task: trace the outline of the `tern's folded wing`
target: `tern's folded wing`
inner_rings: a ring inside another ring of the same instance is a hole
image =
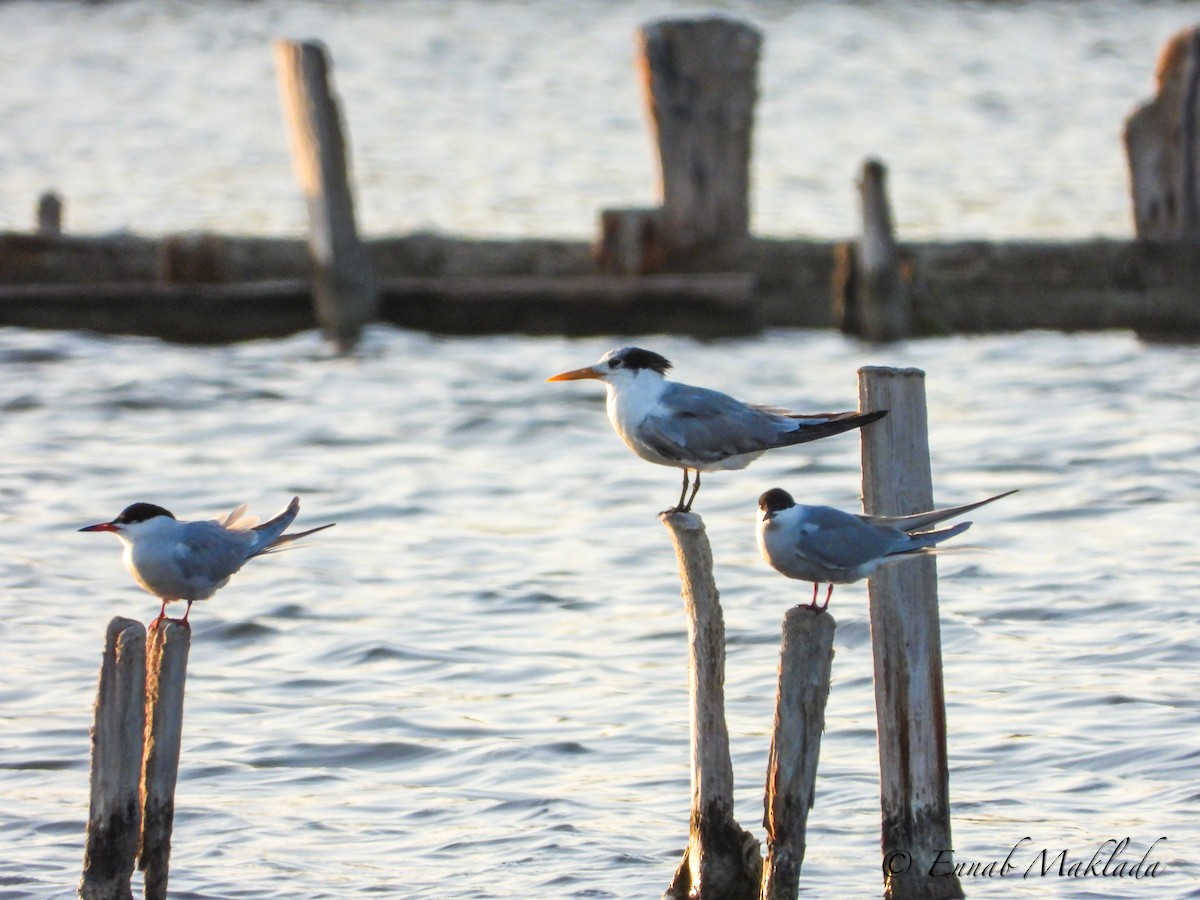
[[[795,537],[796,552],[817,564],[832,569],[849,570],[885,556],[897,550],[908,537],[895,529],[863,522],[859,517],[836,510],[822,508],[797,530]]]
[[[677,460],[716,461],[741,454],[761,452],[777,445],[781,431],[785,430],[775,417],[747,405],[728,395],[716,391],[679,384],[671,384],[661,398],[663,413],[649,416],[638,427],[638,437],[664,456]]]
[[[239,569],[246,559],[246,552],[252,540],[252,532],[229,531],[213,521],[198,521],[185,524],[173,551],[173,556],[181,574],[189,580],[202,579],[221,581]]]

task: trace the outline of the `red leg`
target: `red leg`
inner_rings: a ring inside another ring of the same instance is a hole
[[[813,594],[811,603],[809,604],[809,608],[813,609],[817,609],[817,600],[819,584],[813,582]]]
[[[823,605],[821,608],[822,612],[827,609],[829,604],[834,586],[831,582],[828,586],[827,594]],[[815,596],[814,598],[814,607],[815,605]]]
[[[183,625],[190,627],[188,620],[188,617],[193,601],[188,599],[187,604],[187,608],[184,616],[182,620],[181,619]]]

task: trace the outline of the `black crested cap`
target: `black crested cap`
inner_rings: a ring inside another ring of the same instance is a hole
[[[175,518],[171,512],[159,506],[144,502],[139,502],[126,507],[113,522],[114,524],[127,525],[145,521],[160,516],[165,516],[171,519]]]
[[[655,352],[635,347],[626,347],[609,354],[607,361],[610,369],[623,367],[631,369],[649,369],[664,375],[673,367],[670,361]]]
[[[796,506],[792,496],[786,491],[780,488],[773,488],[761,494],[758,502],[759,508],[769,512],[776,512]]]

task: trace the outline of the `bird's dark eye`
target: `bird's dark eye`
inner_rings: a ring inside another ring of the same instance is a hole
[[[610,368],[614,369],[621,367],[623,361],[619,358],[614,358],[609,361]]]

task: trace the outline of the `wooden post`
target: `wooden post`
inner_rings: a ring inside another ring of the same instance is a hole
[[[84,900],[132,900],[130,882],[137,854],[141,819],[139,792],[143,743],[145,662],[145,627],[133,620],[115,616],[108,624],[94,712],[90,781],[90,804],[83,868],[77,895]]]
[[[157,281],[162,285],[187,284],[209,284],[223,282],[223,237],[213,233],[204,232],[167,235],[159,245]]]
[[[60,196],[54,191],[46,191],[39,198],[36,213],[37,226],[36,230],[38,234],[46,236],[59,236],[62,232],[63,202]]]
[[[858,248],[857,242],[839,241],[832,246],[833,268],[831,278],[832,324],[844,334],[857,337],[863,334],[864,328],[861,318],[859,301],[860,287],[860,275],[857,262]]]
[[[667,251],[663,222],[663,214],[661,208],[613,208],[600,211],[600,232],[593,250],[593,258],[597,271],[607,274],[626,275],[644,275],[661,271],[666,263]]]
[[[900,900],[935,900],[964,897],[958,878],[952,871],[949,782],[936,569],[932,555],[881,569],[868,582],[881,774],[882,846],[885,874],[885,897]],[[889,409],[889,415],[861,433],[864,509],[868,514],[901,515],[933,509],[933,499],[923,372],[916,369],[865,367],[859,370],[859,401],[863,409]],[[939,874],[929,876],[936,860]]]
[[[657,140],[661,174],[660,189],[668,240],[672,247],[685,251],[701,245],[745,238],[749,233],[749,176],[754,108],[757,97],[757,70],[762,38],[761,33],[749,25],[722,17],[655,21],[642,27],[640,62],[649,114]]]
[[[1200,27],[1189,27],[1175,34],[1161,49],[1156,69],[1156,93],[1153,99],[1138,106],[1126,120],[1123,134],[1129,168],[1136,235],[1141,239],[1163,240],[1200,238]]]
[[[738,825],[733,816],[733,776],[724,706],[725,629],[718,594],[712,572],[712,554],[701,517],[693,513],[667,512],[659,516],[670,533],[675,548],[688,621],[689,653],[689,686],[691,706],[691,775],[692,797],[689,844],[664,900],[753,900],[759,896],[761,861],[758,841]]]
[[[805,851],[807,814],[814,804],[816,775],[826,703],[830,688],[835,622],[829,612],[796,605],[784,617],[775,720],[767,773],[764,824],[767,830],[767,854],[763,874],[761,900],[795,900]]]
[[[144,873],[144,900],[166,900],[176,785],[180,751],[185,681],[191,633],[187,625],[178,620],[160,619],[151,625],[147,640],[145,702],[146,729],[141,791],[143,828],[138,866]]]
[[[860,335],[868,340],[886,342],[909,336],[913,329],[912,301],[901,274],[899,249],[895,238],[892,213],[886,185],[887,169],[880,161],[871,159],[865,162],[858,183],[861,204],[862,234],[858,246],[857,265],[860,276],[858,280],[858,323],[861,328]]]
[[[344,350],[353,346],[363,326],[376,317],[378,308],[377,288],[368,249],[358,239],[340,109],[330,84],[328,54],[321,41],[275,41],[275,60],[284,103],[295,170],[307,200],[310,220],[310,249],[314,263],[314,298],[317,317],[327,337]]]

